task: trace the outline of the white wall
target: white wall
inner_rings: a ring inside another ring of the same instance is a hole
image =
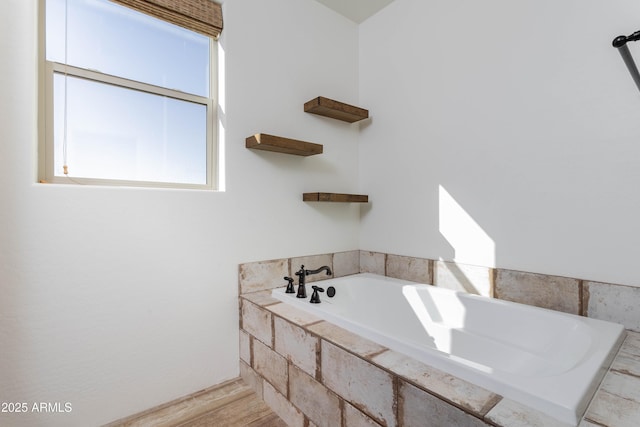
[[[634,1],[448,1],[398,0],[359,27],[312,0],[227,0],[224,5],[225,29],[220,42],[224,74],[222,118],[226,151],[226,192],[208,192],[36,185],[37,89],[36,0],[11,0],[0,2],[0,160],[0,401],[73,403],[70,414],[0,414],[0,425],[98,425],[237,376],[237,263],[359,248],[637,285],[635,243],[638,237],[640,96],[610,40],[637,30],[640,6]],[[324,155],[304,158],[245,150],[244,138],[259,131],[325,144]],[[361,128],[303,113],[301,104],[319,94],[369,108],[373,119]],[[302,191],[367,192],[373,203],[360,214],[360,206],[301,203]],[[631,46],[640,61],[640,46]]]
[[[224,6],[225,28],[221,42],[225,72],[223,116],[226,146],[226,192],[212,192],[115,188],[36,184],[37,118],[37,0],[8,0],[0,3],[0,141],[0,402],[71,402],[71,414],[0,414],[0,425],[25,426],[96,426],[238,376],[237,265],[241,262],[358,249],[359,208],[347,205],[314,205],[301,202],[302,191],[355,191],[357,187],[357,128],[302,113],[303,102],[320,95],[357,102],[357,27],[315,2],[294,0],[229,0]],[[305,158],[245,150],[244,138],[258,131],[323,143],[325,155]]]
[[[598,1],[510,0],[460,1],[397,0],[360,26],[360,104],[371,111],[372,120],[360,137],[360,186],[371,195],[372,208],[362,215],[360,246],[365,249],[640,286],[637,257],[640,232],[640,96],[618,53],[610,44],[615,36],[639,30],[640,3],[633,0]],[[636,61],[640,61],[640,46],[631,44]]]

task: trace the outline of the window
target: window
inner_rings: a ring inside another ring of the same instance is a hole
[[[46,182],[196,188],[214,188],[215,166],[214,41],[212,37],[177,26],[107,0],[43,0],[45,7],[43,109],[44,123],[40,154],[40,175]]]

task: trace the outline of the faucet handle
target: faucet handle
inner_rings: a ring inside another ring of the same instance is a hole
[[[310,299],[310,303],[321,303],[318,292],[324,292],[324,289],[320,287],[316,286],[312,286],[313,291],[312,295]]]
[[[284,280],[288,281],[287,287],[285,293],[295,293],[294,284],[293,286],[294,279],[290,277],[285,276],[284,279]]]

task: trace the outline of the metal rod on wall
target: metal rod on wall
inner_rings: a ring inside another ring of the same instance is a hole
[[[626,44],[630,41],[635,41],[640,40],[640,31],[637,31],[629,36],[619,36],[614,39],[612,43],[613,47],[617,48],[635,83],[640,91],[640,73],[628,48]]]

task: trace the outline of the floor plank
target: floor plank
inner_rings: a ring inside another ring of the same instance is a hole
[[[251,388],[238,378],[215,387],[210,388],[108,424],[102,427],[214,427],[288,427],[255,393]]]
[[[198,427],[217,426],[240,427],[248,426],[263,427],[267,427],[267,418],[274,415],[268,406],[254,394],[233,402],[214,411],[209,412],[201,416],[196,419],[180,425],[179,427]],[[284,423],[279,426],[286,427]]]

